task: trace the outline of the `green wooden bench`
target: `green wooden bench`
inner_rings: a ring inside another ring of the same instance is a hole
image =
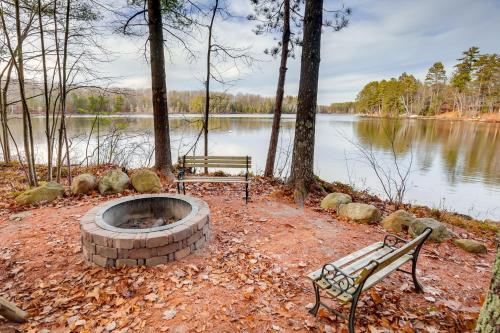
[[[349,332],[354,333],[355,313],[360,293],[370,288],[382,280],[392,272],[399,271],[411,275],[417,292],[424,292],[416,276],[416,266],[420,250],[423,244],[432,232],[432,228],[426,228],[422,234],[409,242],[394,235],[386,235],[383,242],[378,242],[357,251],[332,263],[328,263],[306,276],[312,281],[314,287],[316,302],[314,306],[309,312],[316,316],[320,306],[322,305],[342,318],[347,319],[343,314],[325,304],[321,300],[320,290],[325,292],[329,296],[351,304],[349,315]],[[399,268],[410,260],[413,268],[411,272]]]
[[[205,182],[209,182],[214,183],[218,182],[227,183],[241,183],[245,184],[245,200],[248,204],[249,194],[249,186],[250,182],[249,175],[249,171],[251,167],[251,156],[189,156],[185,155],[180,157],[179,158],[179,173],[176,181],[178,193],[182,191],[185,195],[186,183]],[[245,176],[214,176],[194,175],[187,176],[186,171],[192,171],[197,167],[205,169],[206,168],[230,168],[245,169]]]

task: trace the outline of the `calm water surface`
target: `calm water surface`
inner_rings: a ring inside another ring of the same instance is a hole
[[[402,169],[411,168],[406,201],[447,209],[481,218],[500,220],[500,124],[452,121],[368,119],[345,115],[319,115],[316,123],[315,172],[324,180],[348,183],[360,189],[369,189],[372,193],[383,194],[382,189],[373,171],[356,147],[355,142],[366,149],[371,149],[383,168],[395,175],[395,168],[390,137],[394,139],[398,162]],[[213,117],[210,122],[209,155],[250,155],[253,159],[253,172],[263,172],[272,122],[271,116],[233,116],[223,115]],[[153,121],[151,116],[118,117],[100,118],[100,159],[133,167],[150,165],[153,145],[152,131]],[[83,161],[96,162],[97,128],[95,124],[90,141],[89,136],[94,121],[94,117],[72,117],[68,123],[72,161]],[[201,124],[199,117],[171,116],[170,121],[173,159],[186,152],[193,144],[198,136]],[[294,116],[284,116],[277,165],[278,173],[285,177],[291,155],[290,151],[293,140]],[[43,162],[46,155],[43,118],[34,118],[37,161]],[[22,129],[19,119],[14,119],[9,122],[19,143]],[[203,148],[200,142],[196,152],[201,153]]]

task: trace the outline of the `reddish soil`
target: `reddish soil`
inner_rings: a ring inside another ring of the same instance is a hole
[[[272,185],[261,183],[255,185],[253,200],[247,206],[241,198],[242,190],[230,191],[230,185],[210,189],[210,185],[190,186],[188,192],[207,201],[210,207],[213,239],[208,247],[178,262],[149,268],[104,269],[88,265],[81,254],[79,226],[78,220],[86,211],[108,198],[96,196],[79,199],[62,199],[48,206],[30,209],[32,215],[19,221],[9,220],[10,213],[0,216],[0,295],[16,303],[31,314],[26,324],[11,324],[0,318],[0,332],[179,332],[267,332],[280,331],[347,332],[345,321],[322,309],[316,318],[308,314],[307,307],[314,299],[311,283],[304,276],[328,261],[337,259],[384,237],[385,233],[378,225],[363,225],[336,219],[330,213],[314,207],[298,208],[287,199],[269,195]],[[472,330],[489,283],[496,245],[487,239],[488,255],[475,255],[467,253],[448,242],[440,244],[426,243],[420,257],[418,274],[426,289],[424,294],[415,293],[410,279],[397,271],[363,295],[358,308],[357,328],[359,332],[464,332]],[[465,231],[450,226],[457,234]],[[270,188],[264,194],[261,188]]]

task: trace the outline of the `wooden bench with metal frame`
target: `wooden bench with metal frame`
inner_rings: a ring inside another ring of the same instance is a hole
[[[432,232],[432,228],[426,228],[422,234],[412,240],[407,241],[394,235],[386,235],[383,242],[378,242],[355,252],[334,262],[325,264],[322,268],[308,274],[307,277],[312,280],[315,292],[316,302],[314,306],[309,312],[316,316],[320,306],[322,305],[342,318],[347,319],[345,315],[323,303],[320,298],[320,291],[324,291],[328,295],[347,303],[351,302],[350,312],[348,320],[350,333],[354,333],[355,313],[360,293],[370,288],[394,271],[398,271],[412,275],[412,277],[416,292],[423,292],[423,288],[416,278],[416,266],[419,253],[423,244]],[[410,260],[412,264],[412,272],[403,270],[399,268]]]
[[[205,182],[240,183],[245,183],[245,200],[248,204],[249,194],[249,183],[250,185],[249,171],[251,167],[251,156],[189,156],[185,155],[180,157],[179,158],[179,172],[176,180],[178,193],[182,191],[185,195],[186,183]],[[221,176],[206,176],[198,175],[186,176],[186,172],[188,169],[192,170],[197,167],[206,169],[211,168],[234,168],[245,169],[245,176]]]

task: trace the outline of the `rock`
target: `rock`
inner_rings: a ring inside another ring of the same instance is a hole
[[[28,211],[23,211],[18,213],[12,214],[9,216],[9,220],[14,221],[20,221],[27,217],[28,217],[32,215],[32,212]]]
[[[43,183],[39,186],[34,188],[29,189],[25,191],[16,197],[16,202],[21,205],[25,205],[38,203],[47,201],[52,201],[59,197],[62,197],[64,194],[64,190],[63,186],[55,182],[46,182],[48,183]]]
[[[366,224],[377,221],[380,217],[380,211],[374,206],[369,204],[359,203],[349,203],[347,204],[342,204],[339,206],[338,213],[340,216],[344,216],[349,218],[359,223]]]
[[[320,206],[324,209],[333,209],[337,210],[338,209],[340,204],[347,204],[352,202],[352,197],[347,194],[342,193],[338,192],[334,192],[327,195],[321,202]]]
[[[126,188],[128,188],[130,184],[130,180],[127,174],[120,170],[110,170],[99,180],[98,187],[100,194],[110,194],[119,193],[123,192]]]
[[[456,239],[452,242],[457,246],[468,252],[473,253],[487,253],[487,249],[484,243],[475,240],[469,239]]]
[[[411,214],[403,210],[399,210],[394,212],[382,220],[381,224],[384,229],[393,231],[398,232],[402,232],[408,229],[410,225],[414,222],[416,218]]]
[[[429,235],[429,240],[438,242],[442,242],[447,239],[452,237],[453,235],[443,224],[432,218],[418,218],[409,226],[409,233],[413,238],[423,233],[426,227],[431,227],[433,230],[430,236]]]
[[[149,170],[140,170],[132,175],[131,180],[132,185],[137,192],[142,193],[157,193],[161,191],[161,184],[160,179],[157,174]]]
[[[82,194],[82,195],[91,193],[96,187],[97,183],[97,180],[95,176],[91,174],[87,173],[83,174],[81,174],[73,178],[71,185],[71,193],[75,195],[78,194]]]

